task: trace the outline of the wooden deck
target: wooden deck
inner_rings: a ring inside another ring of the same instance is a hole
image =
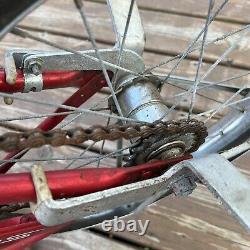
[[[250,249],[250,237],[237,222],[228,215],[204,187],[199,186],[190,197],[179,199],[164,199],[132,217],[144,220],[150,219],[150,225],[146,235],[142,237],[134,233],[112,233],[108,235],[101,231],[99,227],[94,228],[95,233],[91,233],[81,230],[74,233],[67,233],[63,236],[55,236],[43,242],[56,241],[59,249],[82,249],[83,244],[88,249],[142,249],[205,250],[216,249],[220,250],[233,249]],[[204,25],[207,8],[207,0],[181,0],[137,0],[143,20],[147,40],[144,56],[146,65],[150,66],[172,57],[184,51],[192,40],[200,31]],[[91,47],[79,16],[71,0],[49,0],[21,22],[20,26],[33,32],[39,36],[68,47],[76,49],[87,49]],[[212,40],[234,30],[238,29],[250,22],[250,2],[246,0],[231,0],[210,26],[207,39]],[[250,35],[246,35],[226,59],[221,62],[206,80],[217,81],[248,72],[250,68]],[[85,1],[86,11],[100,49],[114,45],[114,34],[111,27],[111,21],[104,0],[94,0],[92,1]],[[1,116],[8,117],[14,116],[18,113],[25,115],[35,113],[52,112],[52,108],[31,105],[20,101],[16,101],[10,106],[5,105],[1,102]],[[43,44],[9,34],[0,43],[0,59],[6,48],[13,47],[50,50],[55,49]],[[223,41],[206,47],[204,61],[201,69],[202,75],[223,52],[231,46],[236,36],[234,36]],[[176,75],[194,78],[199,54],[197,51],[192,53],[184,60],[176,71]],[[60,103],[73,92],[72,88],[60,90],[52,90],[31,94],[31,96],[52,102]],[[42,157],[50,153],[55,156],[76,155],[82,152],[80,148],[64,147],[57,149],[52,153],[49,147],[43,147],[42,149],[32,150],[27,157],[38,155]],[[103,123],[103,119],[90,116],[82,116],[73,122],[72,126],[78,125],[85,126]],[[218,103],[204,100],[205,99],[198,95],[194,111],[198,112],[217,107]],[[248,163],[250,158],[250,153],[246,153],[234,162],[245,174],[250,175],[250,167]],[[225,91],[208,90],[199,92],[224,102],[230,95]],[[184,98],[172,118],[179,118],[185,116],[188,106],[188,100]],[[109,90],[104,90],[88,101],[84,107],[90,107],[96,102],[107,96]],[[169,85],[164,85],[162,92],[164,98],[181,90]],[[23,128],[32,127],[40,121],[40,119],[13,122]],[[157,69],[155,73],[166,75],[175,63],[171,62]],[[107,143],[104,149],[105,153],[113,151],[116,147],[115,143]],[[100,143],[85,155],[92,156],[98,154],[100,147]],[[240,86],[249,81],[249,76],[245,76],[234,82]],[[15,171],[28,169],[31,164],[23,163],[17,166]],[[116,162],[112,159],[102,160],[102,165],[114,166]],[[228,111],[227,109],[220,112],[210,123],[215,122]],[[75,245],[63,248],[61,244],[73,239]],[[216,0],[214,8],[220,5],[223,0]],[[58,161],[55,168],[60,168],[64,161]],[[44,249],[40,242],[34,249]],[[172,105],[177,99],[166,99]],[[45,168],[51,168],[52,163],[47,162]],[[86,161],[82,160],[75,163],[78,165]],[[5,132],[7,128],[0,128],[1,132]],[[4,63],[0,60],[0,65]]]

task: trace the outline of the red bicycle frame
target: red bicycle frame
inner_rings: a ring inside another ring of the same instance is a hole
[[[53,71],[51,72],[43,73],[44,89],[51,89],[76,86],[80,88],[62,104],[74,107],[78,107],[88,100],[92,96],[103,87],[106,86],[106,82],[103,77],[102,73],[99,71],[88,71],[84,72],[78,71]],[[24,78],[23,73],[19,72],[17,77],[16,84],[12,85],[8,84],[6,81],[4,70],[0,71],[0,92],[7,92],[9,93],[22,92],[24,85]],[[60,123],[68,115],[63,115],[57,116],[48,117],[36,127],[44,131],[47,131],[52,129]],[[26,152],[22,153],[18,151],[10,153],[3,159],[6,160],[13,158],[17,159],[22,157]],[[1,165],[0,169],[0,173],[6,173],[13,165],[13,163],[7,163]],[[63,112],[68,111],[67,109],[57,108],[53,113],[59,113]]]
[[[119,168],[113,169],[109,168],[87,169],[70,170],[52,171],[46,172],[49,187],[55,199],[62,198],[73,197],[95,192],[158,176],[165,170],[171,166],[190,157],[188,156],[175,159],[163,161],[159,161],[128,168]],[[43,89],[51,89],[69,87],[77,87],[78,89],[63,104],[68,106],[79,107],[98,91],[107,85],[101,71],[52,71],[43,73]],[[45,227],[38,223],[32,214],[20,216],[0,221],[0,249],[20,249],[46,237],[53,233],[57,232],[66,227],[68,224],[50,227]],[[36,194],[30,173],[19,173],[17,174],[6,174],[0,176],[0,204],[3,205],[14,203],[36,201]],[[11,93],[22,92],[24,88],[24,76],[21,70],[18,72],[15,85],[11,85],[6,82],[6,78],[4,70],[0,70],[0,92]],[[62,115],[49,117],[44,119],[36,128],[46,131],[53,129],[68,115]],[[27,151],[22,152],[16,151],[7,154],[4,160],[21,158]],[[0,166],[0,173],[5,174],[15,163],[7,163]],[[62,108],[57,108],[53,113],[61,113],[69,110]]]

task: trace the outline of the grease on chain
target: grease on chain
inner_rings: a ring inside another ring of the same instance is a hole
[[[57,129],[46,132],[39,130],[31,130],[27,132],[17,133],[11,132],[3,134],[0,138],[0,150],[9,152],[29,148],[36,148],[45,145],[50,145],[56,147],[66,145],[77,145],[89,140],[96,142],[103,140],[116,140],[122,138],[126,139],[139,138],[148,138],[149,136],[163,134],[170,135],[185,131],[188,132],[190,131],[196,134],[197,141],[193,148],[195,149],[204,142],[204,140],[207,135],[207,130],[203,123],[194,119],[189,120],[183,119],[178,121],[158,122],[150,124],[140,124],[118,125],[113,125],[105,127],[101,126],[96,126],[86,129],[79,127],[67,130]]]

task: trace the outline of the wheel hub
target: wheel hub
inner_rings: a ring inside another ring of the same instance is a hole
[[[188,154],[196,150],[202,142],[200,140],[200,136],[196,132],[194,127],[190,126],[190,127],[171,135],[161,134],[157,135],[153,135],[145,139],[141,139],[136,146],[132,147],[130,151],[131,155],[129,159],[127,166],[132,166],[132,165],[144,163],[156,159],[160,160],[178,157],[183,155]]]
[[[164,159],[171,158],[179,156],[181,156],[184,154],[186,147],[185,143],[182,141],[175,141],[164,144],[157,149],[152,151],[147,157],[147,161],[149,161],[153,159]]]

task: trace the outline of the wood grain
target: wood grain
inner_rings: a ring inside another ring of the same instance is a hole
[[[6,48],[15,46],[17,44],[22,46],[18,47],[33,49],[44,49],[51,50],[52,48],[30,40],[28,39],[22,39],[12,35],[7,35],[1,44],[0,55],[1,56]],[[53,42],[62,44],[68,47],[72,47],[76,49],[85,49],[90,47],[89,42],[84,41],[74,38],[68,38],[64,39],[61,36],[44,33],[40,33],[36,32],[35,34],[40,37],[46,37]],[[209,77],[208,80],[214,82],[229,78],[236,75],[245,73],[248,71],[222,66],[218,66]],[[176,72],[177,75],[186,77],[193,79],[196,72],[196,68],[197,66],[196,61],[190,60],[184,60],[181,64]],[[173,95],[185,91],[167,84],[162,88],[162,94],[164,98],[170,106],[178,100],[179,97],[173,98]],[[225,91],[218,91],[211,88],[198,92],[204,95],[222,102],[228,99],[232,94]],[[208,100],[205,98],[197,95],[196,100],[196,107],[200,112],[217,107],[220,103]],[[168,56],[159,55],[148,52],[145,52],[144,55],[145,64],[149,66],[153,65],[164,59],[172,58]],[[62,100],[61,95],[57,98],[58,94],[58,90],[50,90],[45,92],[45,94],[41,94],[41,98],[45,98],[52,101],[57,101],[58,104]],[[155,74],[166,75],[173,66],[173,62],[161,67],[154,71]],[[187,111],[190,100],[190,96],[188,96],[182,100],[180,104],[182,115],[184,115],[183,111]],[[227,82],[227,86],[231,84],[241,86],[247,82],[250,76],[245,76],[236,81]],[[63,89],[61,93],[63,93],[63,98],[65,98],[71,94],[74,89]],[[208,63],[204,63],[201,70],[201,74],[205,73],[207,69],[212,65]],[[32,96],[40,96],[39,92],[34,94],[29,94]],[[102,103],[102,107],[107,107],[107,102]],[[228,110],[225,110],[219,113],[219,117]],[[103,44],[99,45],[103,47],[107,47]]]
[[[166,1],[158,0],[154,0],[153,5],[151,0],[137,0],[137,3],[140,9],[144,10],[148,10],[156,12],[160,12],[179,15],[184,16],[200,18],[205,18],[207,14],[208,1],[204,0],[197,1],[193,0],[164,0]],[[225,22],[244,24],[248,24],[250,20],[248,14],[250,7],[249,1],[245,0],[241,1],[235,0],[230,0],[227,4],[222,10],[219,14],[216,19],[220,21]],[[217,9],[221,5],[223,1],[221,0],[215,0],[213,10]],[[105,3],[105,0],[88,0],[88,1]]]
[[[96,234],[83,230],[77,230],[77,231],[65,233],[57,234],[51,236],[43,240],[34,246],[31,247],[30,250],[41,250],[48,249],[48,245],[52,250],[51,246],[53,249],[68,250],[95,250],[100,248],[100,245],[102,250],[108,250],[112,249],[117,250],[134,250],[138,249],[138,248],[124,244],[120,244],[120,243],[106,237],[100,236]]]
[[[118,237],[124,238],[138,244],[142,244],[150,248],[162,250],[174,249],[179,250],[193,249],[197,250],[214,249],[241,249],[245,250],[250,248],[250,236],[226,211],[204,186],[199,185],[192,195],[187,198],[165,198],[158,202],[150,206],[144,211],[126,218],[126,220],[133,218],[144,220],[150,219],[149,229],[144,237],[140,237],[138,234],[129,232],[121,233],[111,233]],[[249,165],[250,151],[235,160],[234,163],[240,170],[250,178],[250,170]]]
[[[146,50],[156,53],[172,55],[178,54],[186,50],[191,41],[198,35],[204,25],[204,20],[199,18],[190,17],[164,13],[157,13],[157,16],[154,11],[149,11],[143,10],[140,12],[143,21],[146,37]],[[84,28],[80,17],[71,1],[57,0],[50,0],[40,7],[20,23],[22,27],[38,30],[43,30],[58,34],[86,39],[86,32]],[[114,43],[114,34],[112,30],[111,21],[106,5],[86,1],[85,6],[89,21],[94,34],[97,40],[112,44]],[[249,68],[249,50],[248,35],[239,42],[237,48],[224,60],[223,64],[238,67]],[[229,48],[235,39],[231,37],[223,42],[210,45],[206,49],[204,57],[204,61],[214,61],[228,48]],[[215,21],[209,26],[208,40],[214,39],[226,33],[240,28],[241,25]],[[193,52],[188,58],[198,58],[199,52]],[[47,16],[42,22],[42,16]]]

